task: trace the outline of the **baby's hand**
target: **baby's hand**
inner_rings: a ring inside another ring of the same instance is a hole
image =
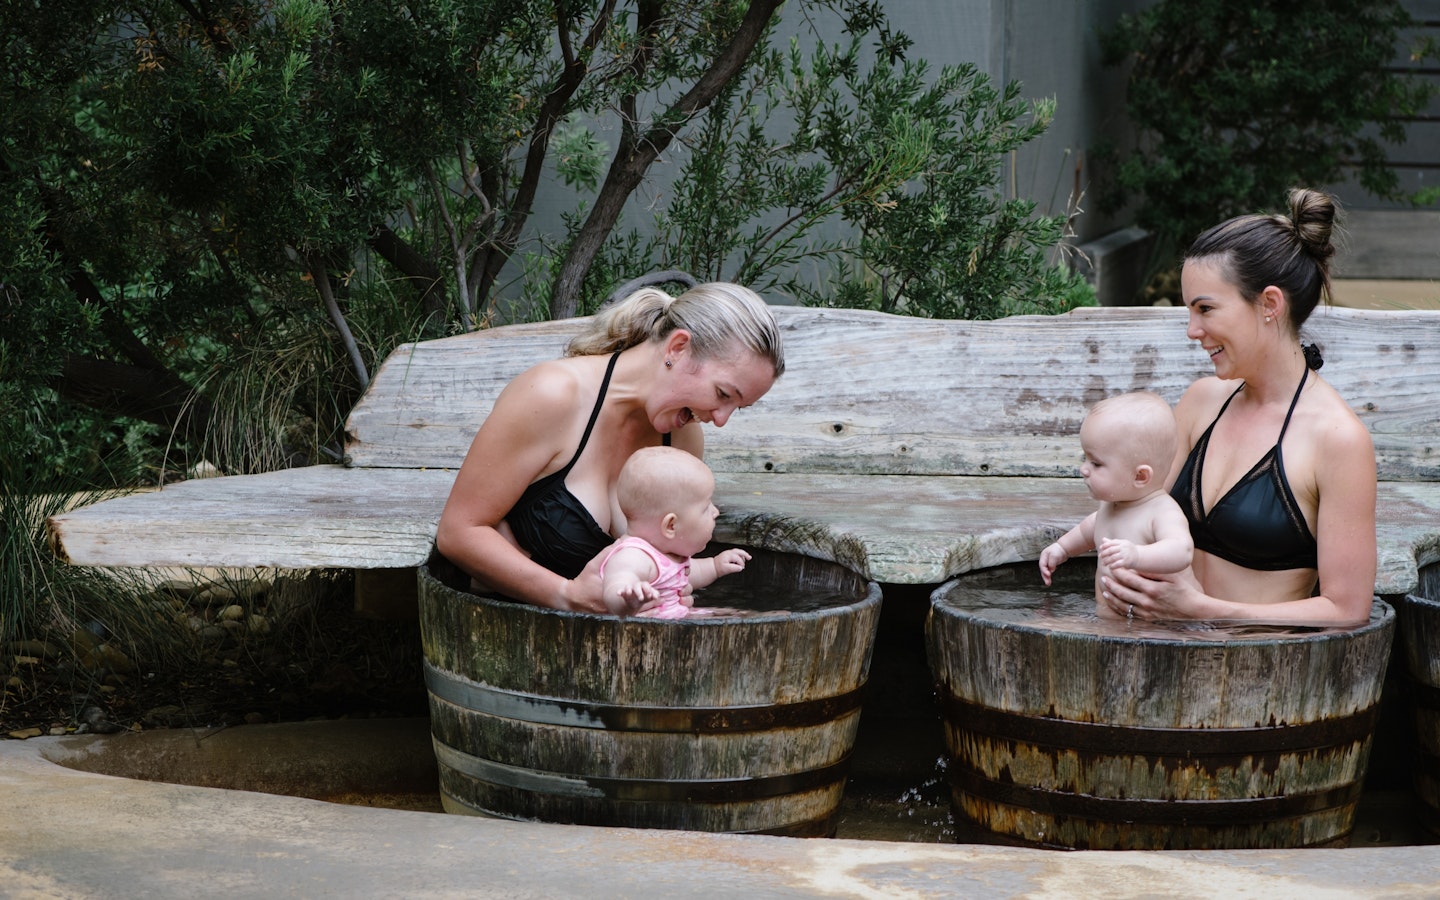
[[[1067,561],[1069,556],[1059,543],[1055,542],[1046,547],[1042,552],[1039,559],[1039,567],[1044,585],[1051,586],[1053,573],[1057,567]]]
[[[1131,541],[1120,539],[1107,539],[1102,541],[1099,550],[1099,557],[1102,564],[1108,568],[1124,568],[1135,569],[1139,561],[1139,551],[1137,546]]]
[[[618,597],[624,604],[629,613],[639,612],[648,603],[652,603],[660,599],[660,593],[649,583],[636,580],[632,582],[624,584],[618,586],[617,593]]]
[[[714,557],[716,577],[737,573],[744,570],[747,562],[751,559],[751,555],[745,550],[738,548],[733,548],[724,551]]]

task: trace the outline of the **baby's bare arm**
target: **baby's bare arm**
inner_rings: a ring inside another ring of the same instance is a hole
[[[741,572],[751,557],[749,553],[739,548],[732,548],[709,558],[691,558],[690,581],[692,586],[697,589],[706,587],[725,575]]]
[[[1097,514],[1092,513],[1055,542],[1046,547],[1039,558],[1039,565],[1043,582],[1047,585],[1051,584],[1054,571],[1062,564],[1071,558],[1094,549],[1094,527]]]
[[[1179,573],[1191,565],[1194,547],[1188,521],[1179,507],[1171,506],[1153,518],[1151,525],[1155,538],[1151,543],[1137,543],[1122,539],[1106,539],[1099,548],[1100,561],[1108,568],[1126,568],[1153,574]]]
[[[653,561],[642,551],[630,547],[614,553],[606,563],[602,587],[602,598],[608,611],[613,614],[622,616],[631,615],[639,611],[645,604],[658,600],[660,595],[651,583],[658,574]]]

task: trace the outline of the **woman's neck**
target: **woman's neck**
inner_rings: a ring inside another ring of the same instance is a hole
[[[1244,376],[1245,392],[1249,401],[1257,404],[1278,403],[1289,403],[1308,366],[1298,340],[1292,340],[1263,353],[1262,361],[1253,373]]]

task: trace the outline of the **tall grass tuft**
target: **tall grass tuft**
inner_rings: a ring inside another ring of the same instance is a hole
[[[301,311],[286,306],[253,333],[253,339],[230,354],[204,378],[197,388],[209,398],[214,411],[201,447],[191,450],[191,465],[206,460],[224,474],[250,474],[306,465],[342,461],[344,421],[361,392],[351,362],[332,325],[318,309]],[[371,268],[363,265],[345,286],[345,315],[371,376],[389,354],[403,342],[442,335],[447,330],[442,323],[427,320],[417,303],[396,296],[391,285],[370,276]]]

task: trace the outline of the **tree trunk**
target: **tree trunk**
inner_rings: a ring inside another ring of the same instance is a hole
[[[444,292],[442,284],[443,274],[433,262],[423,256],[386,225],[380,225],[368,240],[369,246],[384,259],[392,264],[415,290],[423,312],[428,317],[435,317],[444,313]]]
[[[577,234],[556,278],[550,306],[550,314],[555,320],[575,315],[585,275],[614,227],[629,196],[643,179],[648,169],[694,115],[707,107],[725,85],[738,74],[783,0],[753,0],[734,36],[692,88],[670,108],[656,117],[656,125],[642,136],[631,135],[622,141],[590,214]]]
[[[578,51],[570,45],[568,19],[561,14],[557,23],[557,36],[564,63],[560,76],[539,110],[527,152],[525,164],[515,197],[498,236],[491,242],[477,291],[477,301],[488,297],[505,264],[517,246],[539,185],[554,127],[566,113],[570,101],[583,83],[589,71],[590,56],[609,28],[613,18],[614,0],[607,0],[599,11]]]

